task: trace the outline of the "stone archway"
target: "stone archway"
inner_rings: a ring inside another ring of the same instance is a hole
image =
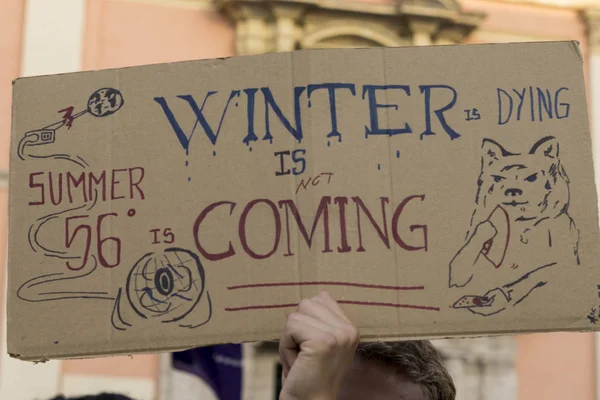
[[[399,38],[391,31],[385,28],[367,28],[352,24],[335,24],[333,25],[322,27],[313,32],[307,33],[299,42],[299,47],[307,49],[314,48],[320,48],[383,47],[390,47],[406,45],[407,41]]]
[[[456,0],[405,0],[387,4],[377,4],[353,1],[301,0],[215,0],[216,7],[231,20],[236,29],[236,52],[240,55],[287,51],[303,48],[342,47],[359,47],[443,44],[460,43],[478,26],[485,15],[464,11]],[[320,40],[314,38],[322,36]]]

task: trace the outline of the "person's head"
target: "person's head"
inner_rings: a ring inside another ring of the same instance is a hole
[[[455,400],[456,390],[451,377],[444,366],[440,352],[428,341],[405,341],[403,342],[387,342],[361,343],[357,350],[357,355],[347,371],[341,386],[338,400],[362,400],[366,399],[375,400]]]

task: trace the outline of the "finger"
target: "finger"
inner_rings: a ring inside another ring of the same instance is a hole
[[[314,298],[314,300],[322,304],[341,318],[348,322],[351,322],[339,305],[332,297],[328,292],[324,291]]]
[[[297,357],[299,352],[299,343],[296,343],[289,327],[291,318],[293,313],[288,315],[288,318],[281,335],[279,343],[279,353],[284,375],[287,376],[291,367],[293,363]]]
[[[307,315],[326,323],[326,324],[334,326],[338,328],[345,328],[349,326],[349,321],[341,317],[317,299],[313,298],[311,299],[305,299],[300,302],[298,310],[301,314]]]
[[[307,341],[313,340],[317,340],[325,335],[333,336],[337,333],[338,329],[314,317],[299,313],[292,313],[288,315],[288,319],[281,337],[279,345],[279,353],[285,373],[289,372],[301,349],[302,344]]]

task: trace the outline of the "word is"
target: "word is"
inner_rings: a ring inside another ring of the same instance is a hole
[[[174,234],[170,228],[167,228],[163,229],[153,229],[149,232],[153,234],[153,237],[152,244],[162,244],[160,243],[170,244],[174,243],[175,239],[175,235]]]
[[[306,167],[306,159],[302,156],[306,153],[306,149],[297,149],[292,151],[283,151],[275,152],[274,155],[279,158],[280,164],[280,170],[275,172],[276,176],[288,175],[291,173],[294,175],[299,175],[303,173]],[[285,159],[290,157],[295,164],[300,164],[300,167],[295,167],[291,169],[285,167],[286,164]]]

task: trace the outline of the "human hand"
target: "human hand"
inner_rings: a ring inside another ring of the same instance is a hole
[[[478,307],[468,308],[472,312],[484,316],[488,316],[497,314],[503,311],[510,305],[511,301],[510,294],[506,291],[501,288],[496,288],[489,291],[483,296],[482,296],[485,302],[489,302],[489,305],[482,307]]]
[[[284,380],[279,400],[335,400],[344,374],[354,357],[359,341],[359,334],[357,329],[345,315],[335,300],[328,293],[324,292],[317,296],[301,301],[296,312],[290,313],[280,339],[279,352],[283,368]]]

